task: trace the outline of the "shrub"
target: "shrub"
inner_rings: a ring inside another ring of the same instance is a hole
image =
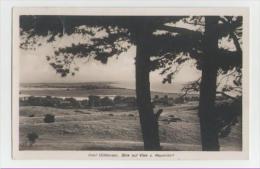
[[[116,104],[122,104],[124,99],[126,98],[122,96],[115,96],[113,101],[115,105]]]
[[[29,117],[34,117],[35,115],[34,114],[30,114]]]
[[[174,122],[183,121],[179,118],[172,117],[167,120],[170,122]]]
[[[159,97],[160,96],[156,95],[155,94],[154,99],[159,99]]]
[[[78,108],[80,107],[80,103],[74,98],[66,98],[63,100],[69,103],[69,107]]]
[[[85,112],[80,110],[76,110],[73,112],[80,113],[85,113]]]
[[[173,98],[168,97],[168,95],[166,95],[160,98],[158,95],[155,95],[155,96],[153,100],[154,105],[159,105],[170,106],[174,105],[173,101],[174,102]]]
[[[47,96],[44,98],[40,98],[41,100],[41,105],[45,106],[52,107],[54,106],[53,102],[53,98],[51,96]]]
[[[217,129],[221,138],[226,137],[231,133],[232,127],[232,126],[236,125],[239,121],[239,118],[241,118],[242,112],[242,97],[237,97],[236,100],[225,101],[217,102],[215,106],[215,111],[217,122]]]
[[[113,100],[108,97],[103,97],[105,98],[100,99],[100,105],[103,106],[112,106],[113,104]]]
[[[98,96],[89,96],[88,98],[89,102],[89,106],[92,107],[96,107],[100,106],[100,97]]]
[[[37,133],[33,132],[29,133],[27,135],[28,140],[30,144],[31,147],[36,141],[39,137]]]
[[[177,98],[173,101],[177,104],[183,104],[185,101],[184,97],[179,97]]]
[[[136,107],[136,98],[134,97],[127,97],[124,99],[124,103],[125,103],[130,107]]]
[[[86,99],[85,99],[81,101],[81,106],[84,108],[88,108],[89,106],[89,101]]]
[[[44,120],[45,123],[51,123],[55,122],[55,116],[51,114],[46,114]]]

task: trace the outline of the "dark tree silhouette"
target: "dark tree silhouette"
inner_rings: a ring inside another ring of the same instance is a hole
[[[205,17],[205,30],[204,37],[202,42],[204,49],[204,58],[202,61],[202,75],[200,87],[199,113],[201,134],[202,148],[204,150],[211,151],[215,151],[219,150],[218,134],[217,132],[216,115],[214,112],[216,94],[216,90],[217,72],[218,68],[216,62],[218,55],[218,31],[217,27],[218,23],[218,17]]]
[[[242,83],[241,82],[242,76],[241,72],[242,58],[242,50],[240,46],[240,39],[242,36],[242,17],[237,17],[227,16],[223,17],[215,16],[202,17],[201,15],[196,17],[192,17],[187,20],[187,18],[183,19],[182,21],[195,26],[199,25],[204,28],[204,31],[193,30],[182,28],[181,29],[185,29],[181,34],[175,31],[180,29],[179,28],[170,27],[164,28],[171,33],[177,33],[173,39],[175,39],[177,43],[172,43],[174,52],[169,53],[166,57],[159,58],[154,60],[159,66],[163,67],[161,74],[166,76],[163,82],[171,83],[172,78],[178,71],[178,67],[172,65],[177,64],[178,66],[190,59],[195,59],[198,69],[202,70],[202,77],[184,88],[186,94],[189,90],[200,91],[199,114],[200,118],[201,130],[202,148],[203,150],[212,151],[219,150],[218,136],[217,113],[216,115],[215,105],[217,82],[217,76],[220,74],[228,76],[230,75],[229,71],[237,73],[234,81],[233,82],[236,87],[240,88]],[[237,50],[233,51],[219,47],[219,40],[224,37],[228,37],[229,40],[232,40]],[[226,97],[234,99],[234,98],[225,92],[234,91],[234,87],[227,86],[222,88],[222,91],[217,91]]]
[[[149,72],[159,66],[150,62],[150,56],[163,55],[172,49],[171,42],[171,36],[165,36],[161,37],[153,35],[153,33],[166,23],[176,21],[184,17],[182,16],[173,17],[163,16],[151,16],[147,17],[137,16],[116,16],[45,16],[21,16],[20,21],[21,33],[21,37],[25,36],[21,44],[21,48],[34,48],[35,45],[42,46],[36,39],[40,37],[45,37],[47,42],[53,42],[58,38],[67,35],[78,33],[86,36],[90,36],[90,42],[74,44],[70,46],[57,49],[56,50],[53,56],[45,56],[50,63],[50,64],[61,76],[65,76],[69,74],[73,75],[80,69],[77,67],[72,68],[75,58],[93,58],[102,62],[102,63],[106,63],[109,57],[116,56],[125,51],[132,45],[136,45],[136,87],[137,105],[140,117],[141,126],[143,137],[145,150],[160,150],[158,122],[156,120],[151,101],[149,74]],[[101,37],[94,37],[99,32],[103,32],[105,35]],[[185,31],[181,29],[175,30],[179,32]]]
[[[136,45],[136,64],[135,62],[136,68],[136,86],[137,106],[139,111],[140,121],[142,125],[144,145],[145,149],[154,150],[159,150],[160,148],[159,133],[158,124],[153,111],[153,107],[151,102],[150,83],[149,75],[150,71],[150,56],[149,49],[153,46],[150,43],[151,36],[154,30],[151,24],[151,21],[147,20],[146,22],[140,19],[137,19],[135,24],[139,26],[139,28],[134,30],[134,37]]]

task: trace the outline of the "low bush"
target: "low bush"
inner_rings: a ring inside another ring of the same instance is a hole
[[[183,104],[185,101],[184,97],[179,97],[174,100],[175,104]]]
[[[46,114],[44,118],[44,122],[47,123],[51,123],[55,122],[55,116],[51,114]]]
[[[29,117],[34,117],[35,115],[34,114],[30,114]]]
[[[36,141],[39,137],[37,133],[33,132],[29,133],[27,135],[28,140],[30,144],[31,147]]]

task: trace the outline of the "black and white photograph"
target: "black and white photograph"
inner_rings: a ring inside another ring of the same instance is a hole
[[[244,30],[248,28],[246,9],[236,9],[242,12],[207,14],[196,10],[192,13],[183,11],[175,15],[142,12],[130,14],[108,13],[114,10],[103,9],[103,13],[93,14],[76,14],[28,12],[23,7],[23,12],[15,15],[13,50],[13,113],[14,123],[13,142],[20,152],[69,151],[93,152],[98,151],[139,152],[243,152],[248,148],[247,141],[248,115],[247,108],[247,66],[247,34]]]

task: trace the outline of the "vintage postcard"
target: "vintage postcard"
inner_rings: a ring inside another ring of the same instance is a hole
[[[13,159],[76,159],[151,160],[248,160],[249,136],[248,85],[249,65],[249,10],[245,8],[57,8],[28,8],[13,8],[12,105],[12,125]]]

